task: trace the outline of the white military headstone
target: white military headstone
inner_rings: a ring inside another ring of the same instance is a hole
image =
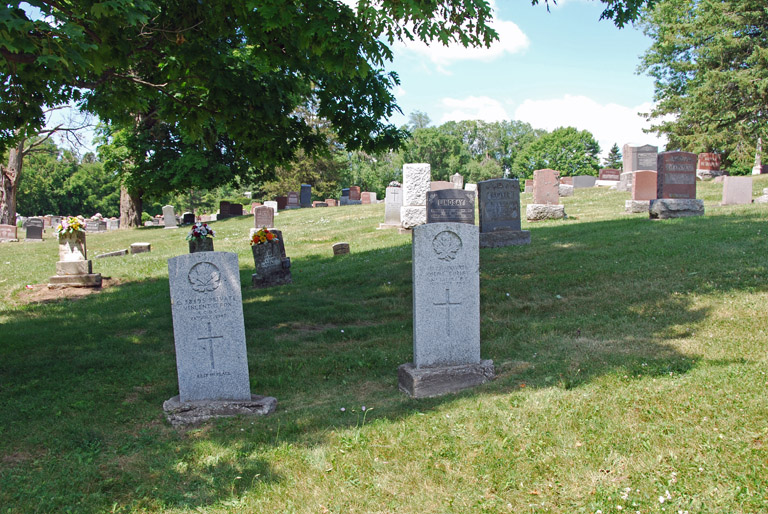
[[[169,205],[162,207],[164,228],[168,229],[177,228],[177,221],[175,215],[173,206]]]

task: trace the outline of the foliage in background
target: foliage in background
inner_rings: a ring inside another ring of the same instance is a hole
[[[617,143],[614,143],[612,147],[610,148],[608,156],[604,160],[604,167],[609,168],[621,170],[623,169],[623,160],[621,151],[619,148]]]
[[[695,152],[716,152],[722,154],[725,168],[734,165],[743,171],[752,167],[758,137],[768,138],[768,23],[768,11],[764,0],[663,0],[645,14],[642,22],[643,32],[654,41],[642,59],[640,69],[654,78],[656,104],[649,116],[655,122],[651,130],[668,137],[667,148]]]
[[[512,167],[512,173],[515,177],[524,178],[532,178],[534,170],[549,168],[559,171],[561,176],[588,175],[598,175],[599,163],[598,155],[600,151],[599,145],[592,134],[585,130],[580,131],[572,127],[561,127],[548,134],[544,135],[523,149],[516,157]]]

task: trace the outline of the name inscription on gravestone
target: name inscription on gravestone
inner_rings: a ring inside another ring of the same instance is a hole
[[[427,223],[447,222],[452,223],[464,223],[474,225],[475,221],[475,196],[474,192],[455,189],[445,189],[436,191],[427,191],[427,208],[426,213],[427,219]]]
[[[168,264],[180,398],[181,402],[212,400],[251,400],[246,350],[239,268],[236,254],[225,252],[200,252],[180,256],[169,259]]]
[[[520,203],[520,194],[519,181],[515,179],[496,179],[478,182],[480,205],[479,211],[481,232],[491,232],[499,230],[521,230]]]

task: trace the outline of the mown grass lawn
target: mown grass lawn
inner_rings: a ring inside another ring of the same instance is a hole
[[[375,229],[383,219],[383,205],[287,211],[275,218],[293,262],[293,285],[265,290],[251,290],[252,257],[246,240],[251,217],[215,222],[216,249],[239,254],[252,392],[277,397],[278,411],[268,418],[223,420],[185,431],[174,430],[164,419],[161,402],[178,393],[166,260],[186,251],[185,230],[140,229],[88,235],[89,256],[145,241],[152,243],[152,253],[93,261],[94,267],[115,285],[83,298],[35,303],[32,292],[55,272],[57,242],[0,244],[0,512],[413,513],[581,512],[750,513],[768,512],[768,243],[768,205],[720,207],[721,185],[698,183],[708,213],[704,217],[659,221],[622,213],[628,194],[602,189],[579,190],[565,202],[568,220],[522,225],[533,233],[531,246],[481,250],[482,355],[495,361],[498,378],[485,386],[439,399],[411,400],[398,391],[396,366],[412,359],[411,236]],[[331,245],[349,241],[352,254],[333,258]],[[768,186],[768,176],[755,179],[755,194]]]

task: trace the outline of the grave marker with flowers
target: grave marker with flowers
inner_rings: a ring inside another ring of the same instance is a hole
[[[56,275],[49,279],[48,288],[63,287],[100,287],[102,283],[102,275],[92,273],[92,261],[87,259],[86,239],[85,228],[83,221],[75,217],[62,218],[55,230],[59,244],[59,260],[56,264]]]
[[[207,225],[207,223],[201,222],[196,222],[191,228],[186,238],[189,243],[189,253],[193,253],[205,251],[214,251],[213,239],[215,236],[214,230]]]
[[[264,288],[292,283],[290,258],[286,257],[281,231],[262,227],[261,229],[252,231],[250,243],[252,248],[256,272],[252,276],[252,287],[257,288]]]

